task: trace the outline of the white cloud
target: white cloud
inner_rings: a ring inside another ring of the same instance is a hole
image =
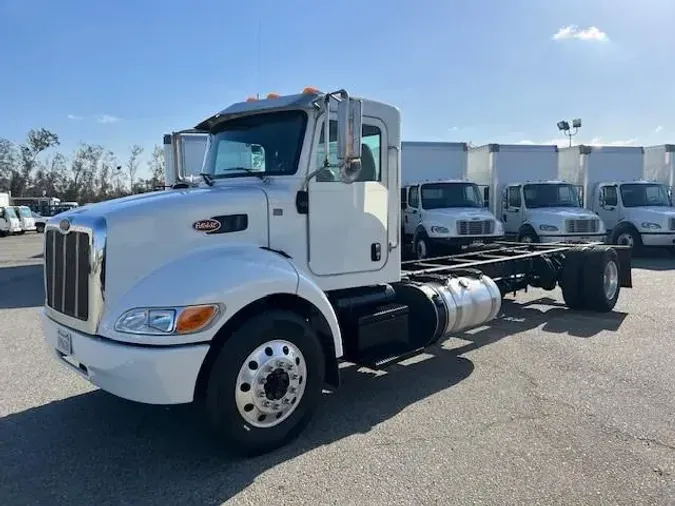
[[[115,116],[110,115],[106,114],[96,116],[96,120],[100,123],[105,124],[110,124],[115,123],[120,121],[121,119]]]
[[[660,125],[655,128],[654,133],[658,133],[662,131],[663,129],[664,128]]]
[[[68,114],[67,117],[70,120],[81,120],[83,119],[82,116],[72,114]]]
[[[583,144],[594,146],[626,146],[635,145],[638,139],[634,138],[626,140],[621,140],[607,141],[600,137],[595,137],[589,142]]]
[[[569,25],[559,29],[552,37],[553,40],[573,40],[571,39],[603,42],[607,42],[609,39],[606,33],[594,26],[585,29],[581,29],[576,25]]]

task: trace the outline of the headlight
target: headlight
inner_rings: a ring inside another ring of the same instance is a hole
[[[539,226],[539,229],[543,231],[557,231],[559,230],[558,227],[552,225],[548,225],[544,224]]]
[[[431,228],[431,232],[437,234],[447,234],[449,233],[449,229],[445,227],[441,226],[432,226]]]
[[[640,225],[644,228],[651,229],[660,229],[661,227],[659,224],[650,222],[644,222]]]
[[[116,321],[115,330],[124,333],[144,335],[157,335],[190,334],[204,329],[212,323],[220,311],[219,305],[215,304],[166,308],[135,308],[127,311]]]

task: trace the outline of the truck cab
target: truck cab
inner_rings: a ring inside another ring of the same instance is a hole
[[[634,181],[609,181],[596,184],[589,198],[589,207],[600,216],[609,231],[611,244],[628,245],[636,249],[642,246],[669,248],[671,252],[675,252],[675,212],[669,187],[663,183],[640,180]]]
[[[602,221],[596,214],[582,207],[583,193],[579,186],[553,180],[555,181],[535,181],[509,184],[504,187],[501,200],[501,214],[506,233],[521,242],[603,242],[606,237],[606,231]]]
[[[9,205],[4,206],[0,206],[0,236],[4,236],[18,234],[22,233],[21,223],[17,215],[14,207]]]
[[[15,213],[20,222],[21,230],[22,234],[28,231],[36,231],[36,223],[31,210],[28,206],[14,206]]]
[[[490,243],[504,238],[504,230],[502,224],[485,206],[481,189],[474,183],[464,180],[414,181],[401,189],[402,229],[403,238],[412,243],[415,258],[420,259],[458,250],[463,246],[474,244]]]

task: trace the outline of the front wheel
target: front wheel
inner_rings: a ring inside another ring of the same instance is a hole
[[[212,426],[230,450],[244,456],[256,456],[275,450],[297,437],[309,421],[320,399],[323,387],[325,371],[325,359],[319,337],[302,317],[290,311],[272,310],[251,318],[240,327],[229,337],[220,350],[209,376],[206,397],[206,407]]]

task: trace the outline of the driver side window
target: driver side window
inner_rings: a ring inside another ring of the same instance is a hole
[[[508,207],[517,208],[521,207],[521,200],[520,187],[516,186],[508,187],[507,201]]]
[[[419,205],[419,188],[418,186],[414,186],[410,188],[409,197],[409,206],[416,209]]]
[[[380,129],[373,125],[369,125],[364,123],[362,127],[362,154],[361,159],[362,165],[362,169],[357,181],[382,181],[381,166],[381,161],[382,137]],[[328,182],[339,181],[339,168],[335,167],[338,163],[337,154],[337,120],[330,121],[329,161],[331,167],[316,175],[316,182]],[[319,168],[323,165],[325,156],[324,130],[322,126],[317,152],[315,169]]]
[[[605,206],[617,206],[618,202],[617,190],[615,186],[606,186],[602,188],[601,199]]]

